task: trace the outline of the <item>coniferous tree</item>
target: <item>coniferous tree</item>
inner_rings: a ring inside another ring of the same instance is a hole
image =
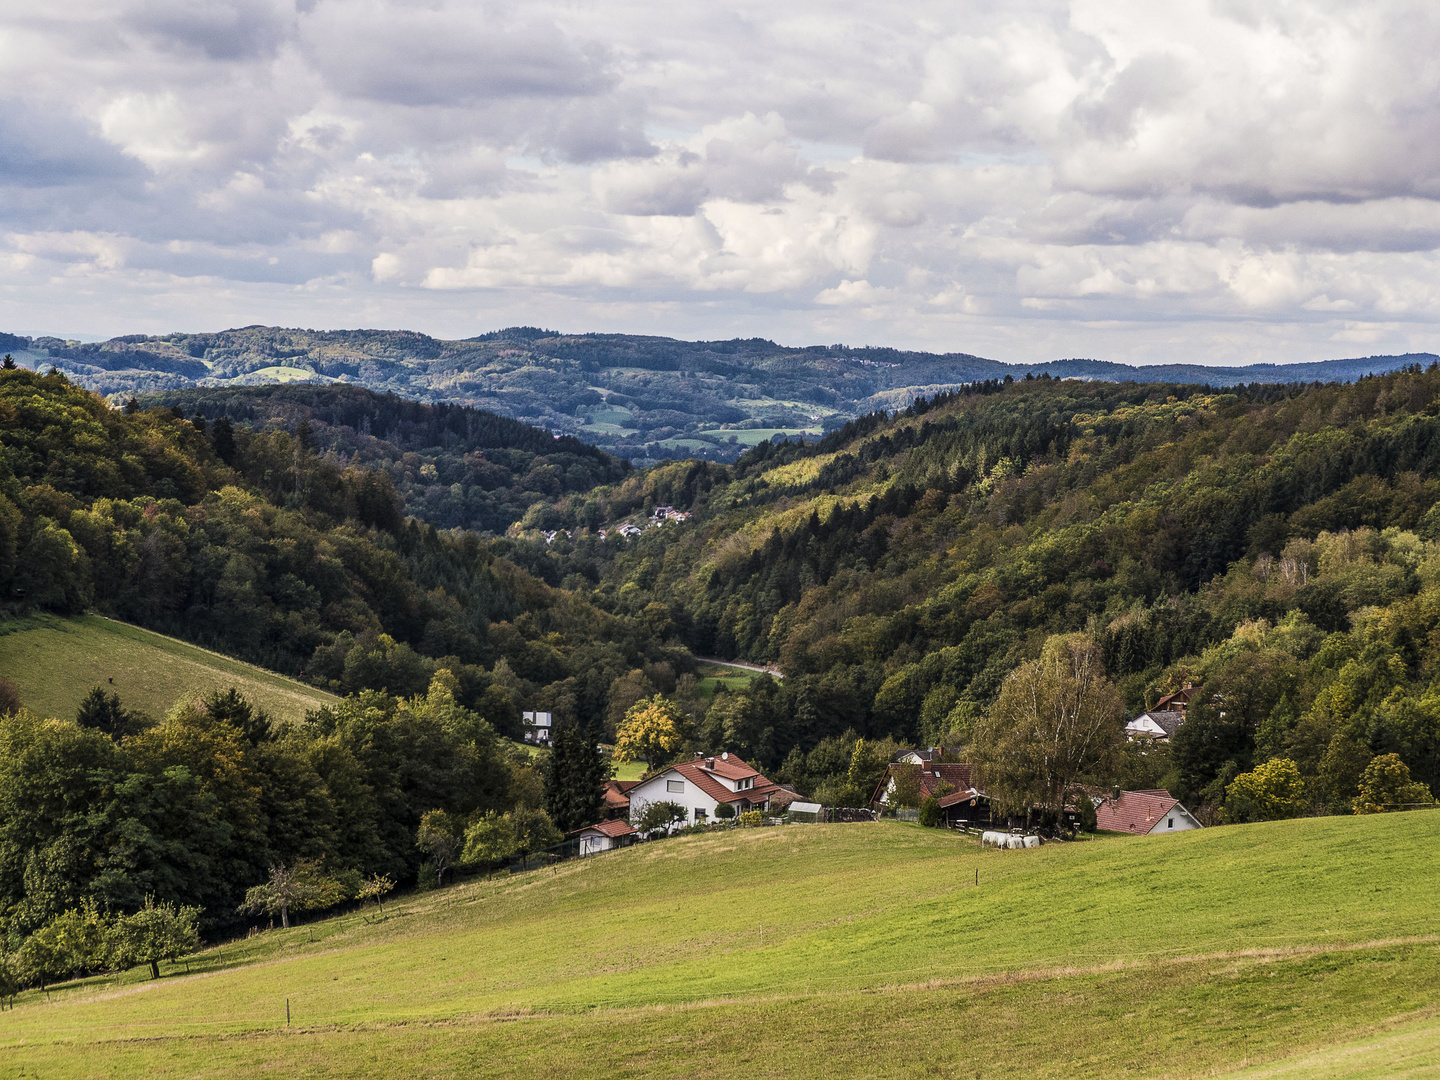
[[[118,693],[112,692],[107,695],[102,688],[97,686],[90,691],[77,710],[76,721],[80,726],[99,730],[118,742],[124,736],[138,731],[142,725],[139,718],[134,716],[122,706]]]
[[[544,771],[545,789],[545,808],[551,820],[564,834],[600,821],[604,785],[608,772],[598,744],[598,733],[574,723],[559,724]]]

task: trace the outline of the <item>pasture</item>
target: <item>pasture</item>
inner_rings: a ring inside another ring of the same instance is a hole
[[[139,971],[26,995],[0,1018],[0,1074],[33,1077],[447,1077],[451,1076],[832,1077],[1359,1077],[1431,1074],[1440,1062],[1440,1017],[1432,993],[1440,968],[1440,812],[1365,817],[1312,819],[1145,838],[1114,838],[1021,851],[980,851],[975,839],[897,822],[736,830],[662,841],[514,877],[478,880],[393,901],[385,918],[350,914],[209,949],[152,983]]]
[[[745,689],[758,673],[718,664],[703,661],[697,664],[697,693],[702,698],[708,700],[713,698],[718,688],[723,687],[728,691],[739,691]]]
[[[258,667],[138,627],[97,616],[70,618],[44,616],[0,624],[0,673],[18,684],[23,704],[42,716],[73,717],[84,696],[95,686],[118,693],[124,705],[159,717],[165,714],[183,694],[235,687],[250,701],[277,717],[298,720],[308,711],[336,701],[329,693]]]

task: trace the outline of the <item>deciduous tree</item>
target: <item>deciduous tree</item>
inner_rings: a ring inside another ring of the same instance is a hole
[[[1003,813],[1025,813],[1035,806],[1057,817],[1083,777],[1113,773],[1123,739],[1121,724],[1122,704],[1119,694],[1105,676],[1098,647],[1082,634],[1050,637],[1040,659],[1024,663],[1006,678],[989,716],[978,726],[972,753],[984,789]]]

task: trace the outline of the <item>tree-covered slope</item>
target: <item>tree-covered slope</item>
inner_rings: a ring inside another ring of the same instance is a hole
[[[609,613],[537,580],[475,534],[441,534],[431,525],[404,517],[390,474],[317,453],[286,431],[193,422],[161,408],[124,413],[58,375],[0,371],[0,601],[10,612],[35,608],[68,615],[92,608],[341,691],[386,688],[401,695],[423,692],[438,663],[461,678],[461,697],[507,733],[518,733],[519,708],[550,705],[583,722],[604,716],[611,682],[630,671],[649,665],[671,687],[687,655],[648,620]]]
[[[182,415],[227,420],[262,430],[303,431],[307,444],[321,455],[388,473],[403,501],[404,512],[442,529],[461,528],[500,533],[523,518],[528,508],[562,494],[581,492],[622,479],[630,470],[629,464],[570,435],[561,436],[488,411],[449,403],[428,404],[346,385],[318,386],[305,384],[242,388],[205,388],[146,395],[143,405],[180,409]]]
[[[1027,373],[1100,380],[1186,381],[1226,387],[1251,382],[1343,381],[1435,359],[1431,356],[1378,357],[1285,365],[1262,364],[1239,368],[1174,365],[1138,367],[1091,360],[1060,360],[1037,365],[1007,364],[962,353],[941,354],[839,345],[792,348],[762,339],[696,342],[632,334],[568,334],[516,327],[456,342],[412,332],[375,330],[325,331],[253,326],[214,333],[131,336],[88,344],[0,335],[0,348],[10,349],[28,366],[58,364],[76,380],[109,395],[205,385],[232,386],[294,381],[344,382],[423,401],[468,404],[578,437],[641,464],[666,457],[732,461],[750,446],[781,434],[815,436],[876,409],[904,409],[913,399],[984,379],[1021,378]]]
[[[1010,672],[1055,633],[1085,632],[1101,646],[1107,668],[1135,711],[1189,679],[1202,681],[1227,702],[1206,746],[1135,783],[1149,788],[1167,774],[1187,798],[1219,804],[1230,778],[1271,756],[1294,759],[1312,780],[1315,804],[1346,810],[1369,759],[1393,751],[1434,790],[1440,790],[1440,642],[1434,632],[1440,587],[1440,368],[1408,370],[1346,386],[1254,387],[1227,393],[1202,388],[1028,380],[925,401],[893,417],[871,416],[811,445],[761,446],[732,466],[671,464],[555,507],[556,514],[612,520],[661,502],[691,509],[691,520],[651,529],[631,545],[606,544],[608,559],[598,569],[598,597],[619,610],[661,597],[694,652],[782,664],[784,686],[726,720],[725,740],[771,764],[843,731],[929,742],[963,742]],[[566,573],[566,547],[549,551],[554,577]]]

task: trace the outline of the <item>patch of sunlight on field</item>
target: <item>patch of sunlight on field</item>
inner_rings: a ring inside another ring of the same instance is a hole
[[[72,718],[85,695],[96,685],[119,694],[123,705],[162,717],[183,694],[235,687],[249,700],[276,717],[297,720],[309,711],[337,701],[333,695],[273,672],[132,625],[93,615],[67,619],[45,616],[0,625],[0,671],[18,684],[22,703],[40,715]]]

